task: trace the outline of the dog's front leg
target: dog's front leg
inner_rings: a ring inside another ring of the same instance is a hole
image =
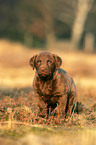
[[[36,96],[38,103],[39,107],[39,111],[38,116],[43,117],[43,118],[47,116],[47,105],[43,98],[43,96],[39,96],[37,93]]]

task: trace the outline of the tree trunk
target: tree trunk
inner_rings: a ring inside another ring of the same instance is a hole
[[[72,32],[72,45],[73,49],[76,48],[74,49],[78,49],[79,43],[82,36],[82,34],[84,30],[84,25],[88,15],[88,13],[90,10],[92,6],[94,0],[78,0],[78,5],[77,12],[73,27]]]
[[[87,53],[88,52],[92,53],[94,50],[94,39],[95,39],[93,34],[89,33],[87,34],[86,34],[85,38],[84,49]]]
[[[50,47],[51,45],[55,40],[55,36],[53,28],[54,23],[53,20],[52,4],[52,1],[50,0],[42,0],[42,2],[44,6],[43,7],[44,9],[42,11],[44,17],[45,25],[45,30],[47,45],[47,47]]]

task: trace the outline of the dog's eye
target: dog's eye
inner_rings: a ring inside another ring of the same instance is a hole
[[[53,63],[49,60],[46,62],[49,64]]]
[[[40,64],[41,62],[42,61],[38,60],[37,63]]]

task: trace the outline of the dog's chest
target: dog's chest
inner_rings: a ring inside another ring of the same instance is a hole
[[[50,96],[51,97],[54,93],[54,92],[56,89],[56,82],[57,81],[51,80],[44,81],[37,78],[34,80],[34,88],[37,93],[41,96],[46,96],[46,97]]]
[[[50,82],[51,83],[45,82],[40,84],[39,85],[38,87],[39,89],[43,96],[44,95],[51,95],[53,91],[52,83]]]

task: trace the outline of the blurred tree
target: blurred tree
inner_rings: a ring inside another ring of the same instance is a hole
[[[32,46],[34,42],[33,43],[34,36],[37,36],[37,38],[40,37],[38,38],[44,39],[43,23],[41,10],[40,9],[41,7],[39,5],[39,0],[20,0],[22,1],[18,1],[17,10],[18,11],[16,11],[19,23],[18,24],[18,29],[20,29],[23,33],[24,31],[24,41],[26,45],[31,46]]]
[[[17,18],[15,14],[15,6],[17,2],[16,0],[12,1],[14,0],[3,0],[5,1],[0,0],[0,37],[11,38],[11,40],[14,36],[14,38],[19,36],[15,34],[17,34],[17,26],[16,28],[17,22],[18,24]]]
[[[82,36],[82,34],[84,30],[84,25],[88,15],[88,13],[92,7],[93,3],[94,0],[78,0],[78,4],[76,17],[74,23],[72,30],[72,38],[73,50],[74,48],[77,49],[78,48],[80,40]]]
[[[75,18],[75,14],[76,10],[75,8],[77,4],[77,0],[72,0],[74,1],[70,0],[66,1],[67,0],[52,0],[54,1],[53,10],[54,8],[53,13],[55,19],[62,22],[63,23],[67,25],[71,28],[73,24]]]
[[[64,35],[64,39],[67,32],[70,33],[71,27],[72,27],[74,11],[73,13],[73,6],[71,2],[71,0],[68,1],[64,0],[52,0],[54,1],[48,0],[20,0],[22,1],[17,0],[11,1],[13,0],[8,0],[2,1],[0,0],[0,15],[1,13],[0,19],[1,23],[0,24],[0,32],[1,36],[8,37],[12,39],[15,39],[24,41],[27,45],[31,46],[37,43],[34,43],[34,39],[36,41],[37,39],[41,41],[47,41],[47,44],[49,44],[54,41],[55,41],[55,34],[57,33],[55,29],[59,28],[60,31],[58,36]],[[55,26],[57,25],[57,27],[54,27],[54,23],[57,21],[58,21],[62,23],[63,31],[61,29],[61,25],[60,23],[56,23]],[[64,29],[68,28],[66,29],[70,28],[70,30],[66,32]],[[64,23],[64,28],[63,26]],[[62,33],[64,32],[65,34]],[[71,16],[70,14],[71,12]]]
[[[47,46],[50,47],[50,44],[55,42],[56,39],[67,39],[69,40],[72,36],[72,43],[74,48],[78,48],[78,45],[81,39],[83,43],[86,40],[86,44],[88,41],[87,40],[88,37],[89,40],[89,34],[87,38],[86,38],[87,34],[88,33],[92,33],[91,37],[94,33],[95,38],[96,36],[95,28],[96,24],[96,3],[94,6],[93,3],[94,1],[96,2],[96,1],[96,0],[71,0],[65,1],[67,0],[13,0],[3,0],[5,1],[0,0],[0,37],[7,38],[9,38],[13,40],[18,40],[28,45],[29,46],[37,46],[42,47],[47,41]],[[92,42],[95,41],[95,47],[96,45],[96,38],[94,39],[92,38],[90,42],[90,43],[94,43]],[[94,12],[90,13],[88,12],[91,11],[91,7],[93,9],[92,5],[95,7],[94,8]],[[86,45],[86,50],[87,48],[88,45]]]
[[[55,41],[54,27],[54,23],[53,10],[53,5],[54,5],[53,1],[49,0],[41,0],[42,2],[42,13],[44,20],[45,31],[47,44],[47,47],[50,47],[50,44]]]
[[[63,39],[61,40],[66,39],[70,39],[71,37],[71,27],[65,23],[61,21],[57,20],[55,20],[54,24],[55,36],[57,40]]]

